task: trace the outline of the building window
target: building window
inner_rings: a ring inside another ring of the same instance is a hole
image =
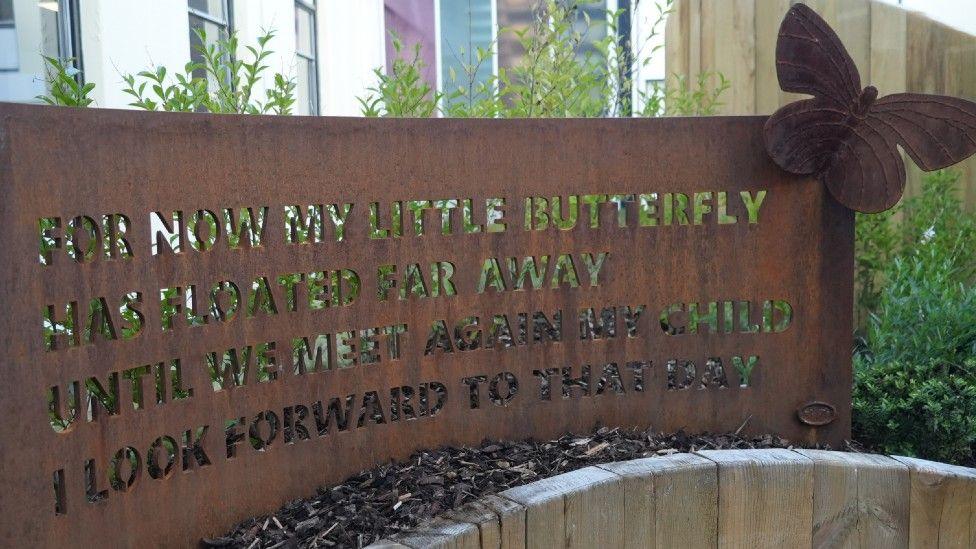
[[[13,0],[0,0],[0,71],[16,71],[19,66],[17,36],[14,20],[13,7]]]
[[[296,48],[297,60],[296,95],[296,110],[298,115],[316,115],[319,111],[317,56],[317,42],[316,9],[315,0],[295,0],[295,11]]]
[[[446,93],[449,103],[452,95],[465,94],[455,100],[477,100],[482,97],[478,92],[478,86],[489,82],[493,75],[497,73],[497,53],[487,58],[479,58],[479,51],[494,51],[496,21],[495,0],[439,0],[437,5],[439,41],[439,74],[440,88]]]
[[[421,72],[423,83],[436,90],[438,79],[437,72],[437,43],[434,2],[419,0],[385,0],[384,4],[386,64],[387,74],[392,74],[394,64],[398,57],[402,59],[412,60],[416,46],[420,48],[420,59],[423,65]],[[394,47],[394,35],[400,40],[402,47],[399,57]]]
[[[606,0],[593,2],[565,3],[571,6],[575,5],[578,13],[574,23],[574,30],[582,35],[583,39],[577,52],[577,56],[581,61],[590,55],[599,55],[596,45],[606,37],[609,30],[608,19],[608,6]]]
[[[66,60],[77,69],[81,69],[80,27],[78,21],[78,0],[51,0],[31,1],[0,0],[0,101],[34,101],[37,95],[46,94],[46,66],[42,56]],[[80,72],[75,77],[81,81]]]
[[[221,40],[227,39],[232,31],[231,25],[232,15],[229,0],[188,0],[189,20],[189,33],[191,62],[202,65],[204,61],[204,57],[200,50]],[[208,78],[208,88],[212,90],[216,88],[215,76],[207,72],[205,68],[198,68],[193,71],[193,77]],[[202,42],[198,34],[202,32],[205,37],[206,43]],[[225,79],[229,81],[231,75],[227,74]]]
[[[541,15],[542,6],[537,2],[529,0],[497,0],[498,23],[499,29],[508,29],[498,35],[498,46],[499,66],[508,70],[523,63],[525,52],[515,32],[532,33],[534,28],[535,19],[537,15]]]
[[[78,14],[78,0],[57,0],[45,1],[38,2],[41,16],[41,33],[43,41],[42,53],[46,56],[67,60],[72,59],[76,68],[81,69],[80,28]]]

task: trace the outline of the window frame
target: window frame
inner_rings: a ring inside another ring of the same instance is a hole
[[[296,12],[296,57],[306,62],[311,62],[312,74],[309,82],[313,84],[314,97],[310,97],[313,108],[308,116],[319,116],[321,109],[321,93],[319,73],[318,52],[318,23],[317,19],[318,13],[316,0],[295,0],[294,5]],[[311,15],[312,24],[311,29],[312,46],[311,57],[309,57],[299,51],[298,45],[297,26],[297,15],[299,10],[304,11]]]
[[[234,17],[233,4],[232,0],[220,0],[223,6],[224,18],[218,17],[206,11],[191,7],[187,0],[188,24],[188,29],[192,35],[193,31],[192,17],[195,17],[218,27],[219,31],[223,35],[216,37],[208,37],[208,39],[215,40],[228,39],[234,31],[233,21]],[[194,54],[193,47],[193,40],[191,37],[190,42],[190,60],[192,63]],[[232,76],[228,75],[228,81],[232,84]],[[208,92],[209,90],[209,76],[208,79]],[[206,47],[207,43],[202,45]]]
[[[223,28],[228,35],[232,31],[233,11],[233,3],[228,0],[221,0],[224,7],[224,12],[227,18],[220,18],[206,11],[191,7],[187,2],[187,10],[189,14],[198,17]]]
[[[0,19],[0,28],[15,28],[15,23],[16,17],[14,13],[14,8],[12,0],[11,0],[11,9],[12,19]]]
[[[59,32],[58,43],[59,55],[64,59],[71,59],[74,66],[79,71],[75,77],[79,83],[84,84],[84,73],[79,0],[59,0]]]
[[[58,8],[57,18],[58,24],[57,42],[58,46],[58,58],[63,59],[70,59],[74,67],[79,71],[74,77],[80,84],[84,84],[84,74],[79,0],[57,0]],[[0,29],[17,29],[15,8],[12,4],[12,19],[6,19],[0,20]],[[20,72],[19,63],[17,68],[0,68],[1,73]]]
[[[442,23],[443,14],[442,9],[442,2],[450,0],[433,0],[434,6],[434,34],[436,78],[436,90],[443,93],[447,84],[443,74],[444,70],[443,53],[444,41]],[[491,78],[497,77],[499,72],[499,53],[497,45],[497,40],[499,35],[498,16],[498,0],[487,0],[490,10],[490,33],[491,39],[488,44],[493,44],[491,62],[488,66],[489,72]],[[438,108],[444,108],[448,105],[445,102],[447,98],[443,95],[438,101]],[[473,59],[474,51],[467,51],[467,59]],[[495,80],[494,85],[497,92],[498,81]],[[468,35],[470,39],[471,28],[468,28]],[[471,3],[466,9],[471,10]]]
[[[11,19],[4,19],[0,20],[0,29],[13,29],[16,34],[16,20],[15,6],[13,6],[13,0],[11,0]],[[18,50],[16,55],[17,65],[12,67],[0,67],[0,73],[15,73],[20,71],[20,60],[19,58],[20,54]],[[16,35],[15,36],[15,42],[16,40]]]

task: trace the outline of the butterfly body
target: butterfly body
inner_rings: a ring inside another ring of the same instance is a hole
[[[857,120],[862,120],[866,119],[868,112],[877,99],[880,92],[873,86],[869,86],[863,90],[855,107],[852,113]]]
[[[906,179],[904,162],[897,148],[902,148],[922,170],[930,171],[950,166],[976,153],[976,104],[957,98],[918,94],[895,94],[879,98],[879,91],[873,86],[862,87],[857,68],[838,37],[822,18],[804,4],[796,4],[789,10],[780,29],[777,45],[777,73],[782,90],[814,96],[785,106],[768,119],[764,133],[767,150],[775,162],[788,172],[819,177],[837,200],[854,210],[871,213],[885,210],[895,205],[903,194]]]

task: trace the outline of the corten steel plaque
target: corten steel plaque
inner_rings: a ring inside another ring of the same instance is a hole
[[[544,438],[601,425],[780,434],[797,441],[840,443],[850,430],[853,214],[832,199],[823,184],[781,172],[763,150],[763,117],[637,120],[388,120],[155,114],[0,105],[0,146],[3,381],[0,385],[1,545],[184,545],[375,464],[443,444],[475,444],[485,438]]]

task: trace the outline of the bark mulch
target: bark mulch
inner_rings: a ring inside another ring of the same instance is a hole
[[[479,498],[534,481],[600,463],[708,449],[789,448],[790,441],[771,435],[748,439],[732,434],[717,435],[661,434],[650,431],[601,428],[587,435],[567,435],[555,440],[510,442],[486,441],[478,448],[449,447],[419,452],[406,461],[387,464],[361,473],[336,486],[319,488],[314,496],[288,503],[273,514],[245,520],[223,537],[202,540],[208,546],[256,549],[304,547],[364,547],[375,541],[414,527],[419,523]]]

